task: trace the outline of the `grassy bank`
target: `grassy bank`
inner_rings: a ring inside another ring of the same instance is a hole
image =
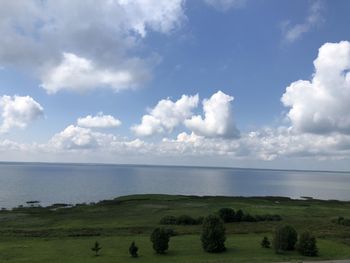
[[[293,200],[286,198],[197,197],[189,196],[144,195],[123,197],[90,205],[80,205],[69,208],[23,208],[0,212],[0,262],[165,262],[265,262],[290,260],[302,258],[295,252],[279,255],[274,254],[273,249],[262,249],[259,244],[264,234],[271,238],[273,229],[280,224],[291,224],[300,232],[304,230],[310,230],[317,236],[320,252],[318,259],[339,259],[350,258],[350,227],[332,223],[332,219],[342,216],[350,219],[350,202],[310,200]],[[173,228],[178,235],[171,238],[169,252],[165,255],[155,255],[152,250],[149,235],[153,229],[159,225],[159,220],[166,215],[179,216],[185,214],[195,218],[213,213],[224,207],[230,207],[236,209],[241,209],[253,215],[258,214],[278,214],[282,216],[282,221],[276,222],[241,222],[226,224],[228,252],[220,254],[206,254],[201,248],[199,238],[201,227],[197,225],[191,226],[166,226]],[[136,259],[129,258],[128,247],[133,240],[138,244],[140,257]],[[96,240],[100,242],[103,248],[99,257],[94,257],[90,249]]]

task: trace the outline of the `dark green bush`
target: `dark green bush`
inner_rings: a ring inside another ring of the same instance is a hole
[[[318,254],[318,249],[316,243],[317,242],[315,237],[309,232],[305,232],[300,235],[299,240],[297,245],[297,249],[299,252],[301,254],[305,256],[317,256]]]
[[[261,247],[266,248],[270,248],[271,246],[271,244],[268,238],[265,236],[261,242]]]
[[[255,219],[257,218],[253,216],[248,213],[246,214],[244,214],[241,220],[241,221],[248,222],[254,222],[258,221]]]
[[[199,224],[199,225],[203,223],[204,217],[202,216],[200,217],[198,217],[197,220],[197,224]]]
[[[203,217],[198,217],[200,218],[196,219],[188,215],[182,215],[178,217],[172,216],[164,216],[164,217],[160,219],[160,224],[165,225],[197,225],[202,223],[203,219]]]
[[[219,217],[223,220],[223,222],[227,223],[234,222],[235,220],[235,213],[233,209],[229,208],[221,208],[218,212]]]
[[[242,221],[242,219],[244,215],[243,211],[240,209],[236,212],[235,216],[235,220],[233,221],[238,222]]]
[[[273,243],[276,253],[279,253],[284,251],[293,250],[295,249],[295,245],[297,241],[297,233],[295,229],[291,226],[287,225],[285,226],[281,226],[276,229],[274,237]]]
[[[191,216],[186,215],[182,215],[177,218],[177,224],[182,225],[194,225],[198,224],[197,220],[191,217]]]
[[[102,248],[99,243],[97,240],[94,245],[95,246],[90,249],[95,252],[95,256],[98,256],[99,254],[99,252]]]
[[[170,237],[168,232],[166,229],[162,228],[156,228],[152,233],[150,238],[152,243],[153,243],[153,248],[157,254],[164,254],[167,249],[168,251]]]
[[[350,226],[350,219],[342,217],[343,216],[339,216],[337,219],[333,219],[332,222],[342,225],[346,226]]]
[[[222,252],[226,250],[225,245],[226,236],[225,235],[225,229],[223,221],[218,216],[214,215],[210,215],[203,219],[203,226],[202,230],[201,239],[203,249],[207,252],[213,253],[217,253]]]
[[[130,246],[129,248],[129,252],[131,256],[135,258],[136,257],[138,257],[138,247],[136,246],[134,241],[133,241]]]

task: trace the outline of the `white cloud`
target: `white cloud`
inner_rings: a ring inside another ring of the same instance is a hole
[[[194,116],[190,119],[185,120],[185,125],[196,134],[208,137],[219,137],[230,138],[239,137],[239,132],[235,125],[233,117],[233,113],[231,103],[234,99],[233,97],[226,94],[220,91],[212,95],[211,98],[203,100],[203,104],[204,118],[198,115]]]
[[[156,31],[167,33],[173,30],[180,25],[182,20],[186,18],[183,12],[183,0],[162,1],[148,0],[119,0],[119,4],[121,5],[125,12],[128,20],[127,22],[130,26],[132,28],[143,37],[146,35],[146,28],[148,27]]]
[[[114,140],[114,136],[110,134],[106,134],[98,132],[93,132],[89,129],[76,126],[70,125],[61,132],[53,136],[49,143],[53,149],[65,149],[69,150],[74,149],[92,149],[108,145],[112,141]]]
[[[287,115],[291,122],[294,129],[300,132],[319,133],[317,134],[336,132],[350,134],[350,109],[349,105],[350,99],[350,42],[346,41],[336,43],[326,43],[319,49],[318,58],[314,61],[315,71],[311,80],[299,80],[290,84],[287,88],[281,99],[284,105],[291,108]]]
[[[184,120],[192,115],[192,110],[197,107],[198,103],[198,95],[192,96],[183,95],[180,99],[174,102],[169,99],[164,99],[158,102],[158,103],[154,108],[150,110],[149,114],[143,116],[142,119],[141,124],[135,125],[131,128],[137,135],[142,136],[150,136],[158,133],[169,132],[173,131],[174,128],[183,123]]]
[[[2,119],[2,123],[0,127],[0,132],[8,132],[10,129],[15,127],[20,128],[24,128],[30,123],[43,115],[43,109],[41,105],[32,98],[28,96],[9,96],[5,95],[0,98],[0,110]]]
[[[224,12],[234,8],[239,8],[245,5],[246,4],[246,0],[204,0],[206,4],[212,7],[213,7],[219,11],[220,11]]]
[[[98,116],[93,116],[89,115],[83,118],[79,118],[77,121],[78,126],[82,127],[91,128],[110,128],[117,127],[121,125],[121,120],[117,119],[110,115],[105,115],[104,116],[102,112],[97,115]]]
[[[322,9],[322,5],[320,1],[313,1],[311,6],[310,7],[308,15],[303,23],[298,24],[294,25],[290,25],[289,21],[284,22],[282,28],[283,34],[285,39],[289,42],[293,42],[301,38],[303,34],[307,33],[308,32],[318,25],[323,21],[321,14]]]
[[[60,153],[71,152],[89,154],[93,159],[94,154],[97,155],[102,153],[108,159],[113,158],[113,156],[122,156],[132,154],[136,156],[140,154],[154,151],[151,144],[148,144],[139,139],[131,140],[131,141],[126,138],[120,138],[112,134],[99,132],[95,132],[88,128],[85,128],[73,125],[70,125],[62,131],[54,135],[49,142],[40,146],[40,150],[50,153]]]
[[[71,53],[63,53],[63,61],[57,66],[48,70],[42,77],[42,86],[50,95],[61,90],[66,90],[82,92],[94,89],[99,87],[106,88],[110,88],[116,91],[133,87],[136,82],[135,77],[132,72],[125,70],[120,71],[111,69],[100,68],[90,60],[77,56]]]
[[[136,87],[151,77],[151,68],[159,62],[157,54],[141,55],[138,48],[142,45],[142,40],[150,30],[165,33],[170,33],[179,26],[185,18],[183,11],[183,0],[166,1],[148,0],[116,0],[112,1],[106,0],[99,1],[97,5],[95,0],[77,0],[45,1],[30,0],[26,1],[0,1],[0,62],[1,66],[14,66],[30,71],[42,81],[42,86],[49,92],[54,93],[64,89],[79,91],[95,88],[108,87],[114,90]],[[73,71],[76,75],[72,75]]]
[[[350,157],[350,135],[338,134],[327,135],[309,134],[301,134],[288,127],[268,128],[242,134],[239,139],[210,138],[190,133],[180,133],[175,139],[165,138],[161,141],[150,143],[137,139],[133,140],[118,137],[112,134],[95,132],[90,129],[70,125],[61,132],[54,135],[49,142],[41,144],[23,144],[8,140],[0,141],[0,155],[3,160],[18,160],[18,156],[22,156],[26,160],[36,161],[40,160],[88,162],[124,162],[129,159],[134,163],[155,163],[182,164],[215,165],[219,163],[231,166],[236,165],[242,166],[257,163],[266,167],[274,167],[282,162],[286,164],[290,163],[301,162],[308,164],[312,163],[315,168],[322,164],[324,169],[329,169],[325,164],[335,162],[345,164],[345,169],[349,167],[347,163]],[[291,164],[285,168],[294,168]],[[302,166],[307,169],[311,166]]]

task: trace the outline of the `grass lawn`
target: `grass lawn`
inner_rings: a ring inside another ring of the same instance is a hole
[[[326,259],[343,259],[350,258],[350,227],[335,224],[330,221],[339,216],[350,218],[350,202],[310,200],[293,200],[285,198],[205,197],[154,195],[139,195],[119,198],[91,205],[82,205],[64,209],[53,210],[49,208],[26,208],[0,212],[0,262],[85,262],[190,262],[266,262],[291,261],[301,259],[297,252],[292,252],[277,256],[272,249],[264,249],[260,247],[260,242],[263,236],[267,235],[271,239],[273,231],[278,224],[291,224],[300,232],[304,230],[310,230],[317,236],[320,256],[311,260]],[[252,214],[280,214],[284,220],[277,222],[231,223],[226,225],[227,239],[226,246],[229,250],[220,254],[208,254],[202,250],[199,238],[201,226],[166,226],[174,229],[179,235],[171,238],[168,253],[164,255],[157,255],[153,252],[149,236],[154,227],[158,226],[159,219],[166,215],[180,215],[185,214],[195,217],[208,215],[223,207],[230,207],[236,210],[241,209]],[[139,248],[139,259],[129,258],[128,247],[133,240]],[[96,240],[100,242],[102,248],[100,256],[95,257],[90,249]]]

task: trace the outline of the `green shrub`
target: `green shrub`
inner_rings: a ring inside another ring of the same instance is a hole
[[[195,220],[197,220],[197,224],[202,224],[204,219],[204,217],[202,216],[199,217]]]
[[[254,222],[258,221],[255,219],[257,218],[253,216],[248,213],[246,214],[244,214],[241,220],[241,221],[246,222]]]
[[[198,224],[197,220],[191,217],[191,216],[186,215],[182,215],[177,218],[177,224],[182,225],[194,225]]]
[[[335,223],[346,226],[350,226],[350,219],[342,217],[343,216],[339,216],[337,219],[333,219],[332,222]]]
[[[210,215],[203,219],[203,226],[202,230],[201,239],[203,249],[207,252],[213,253],[217,253],[225,251],[226,249],[224,244],[226,239],[225,233],[225,229],[224,225],[222,221],[218,216],[214,215]]]
[[[301,255],[302,254],[304,256],[317,256],[318,254],[318,249],[316,243],[317,242],[315,237],[309,232],[305,232],[300,235],[299,240],[297,245],[297,249]]]
[[[268,238],[266,236],[262,239],[261,243],[261,247],[266,248],[270,248],[271,246],[271,244]]]
[[[286,226],[278,227],[275,232],[273,243],[276,253],[279,253],[284,251],[293,250],[295,249],[295,245],[297,241],[297,233],[295,229],[291,226],[287,225]]]
[[[129,248],[129,252],[131,256],[135,258],[136,257],[138,257],[138,247],[136,246],[134,241],[133,241],[130,246]]]
[[[94,245],[95,246],[90,249],[95,252],[95,256],[98,256],[99,254],[99,252],[102,248],[99,243],[97,240]]]
[[[233,221],[238,222],[242,221],[242,219],[244,215],[243,211],[240,209],[236,212],[235,216],[235,220]]]
[[[165,225],[194,225],[201,224],[203,220],[203,217],[198,217],[200,218],[196,219],[188,215],[182,215],[178,217],[172,216],[164,216],[164,217],[160,219],[160,224]]]
[[[233,222],[235,221],[235,213],[233,209],[229,208],[221,208],[218,212],[219,217],[226,223]]]
[[[156,228],[152,233],[150,238],[152,243],[153,243],[153,248],[157,254],[164,254],[167,249],[168,251],[170,237],[169,234],[166,229],[162,228]]]

